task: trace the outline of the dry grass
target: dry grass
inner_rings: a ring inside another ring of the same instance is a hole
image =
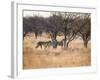
[[[88,48],[85,48],[83,45],[83,44],[82,40],[75,40],[69,44],[69,48],[68,49],[64,49],[59,46],[59,47],[56,48],[58,49],[53,49],[52,47],[44,49],[45,48],[40,49],[42,48],[35,48],[37,42],[41,40],[44,41],[46,41],[51,40],[47,37],[49,36],[42,37],[34,38],[34,34],[33,36],[26,36],[24,39],[24,48],[23,57],[24,55],[23,60],[23,69],[28,69],[41,68],[45,68],[60,67],[71,67],[86,66],[90,66],[91,64],[91,53],[90,55],[91,51],[91,44],[89,41]],[[59,40],[63,37],[58,37],[58,41]]]

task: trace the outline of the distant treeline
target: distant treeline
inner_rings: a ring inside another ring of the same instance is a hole
[[[89,13],[83,13],[67,12],[56,12],[52,13],[51,11],[51,16],[46,17],[33,15],[34,16],[28,17],[23,17],[23,39],[26,35],[26,34],[30,32],[31,34],[31,32],[34,33],[36,38],[41,34],[41,36],[44,31],[46,34],[50,34],[51,39],[52,41],[56,41],[58,39],[56,39],[59,34],[63,34],[64,38],[64,47],[68,47],[68,44],[78,36],[80,36],[82,39],[84,43],[84,45],[86,48],[89,40],[90,40],[91,32],[91,14]]]

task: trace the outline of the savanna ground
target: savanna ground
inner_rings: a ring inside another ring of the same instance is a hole
[[[50,40],[49,36],[45,35],[45,34],[42,36],[37,37],[37,40],[34,36],[34,34],[28,34],[25,38],[24,36],[23,47],[23,69],[29,69],[44,68],[52,68],[56,67],[54,68],[61,67],[75,67],[86,66],[90,66],[91,64],[91,44],[89,40],[88,47],[86,48],[84,47],[82,39],[78,38],[80,39],[76,39],[72,41],[69,45],[69,46],[68,50],[67,48],[63,49],[65,48],[61,48],[61,46],[59,46],[55,49],[51,48],[53,47],[47,48],[45,50],[44,46],[41,50],[40,46],[39,48],[35,48],[37,44],[37,42],[42,41],[48,41]],[[57,40],[61,41],[60,40],[64,37],[61,36],[59,37],[58,35]]]

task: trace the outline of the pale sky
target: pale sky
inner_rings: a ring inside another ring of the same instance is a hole
[[[50,12],[38,11],[24,11],[23,14],[24,17],[36,16],[49,17],[50,16]]]
[[[38,16],[47,17],[51,16],[51,12],[41,11],[24,11],[23,14],[24,18],[25,17]],[[75,17],[78,16],[82,16],[83,18],[87,16],[86,15],[85,13],[76,13],[72,12],[74,13],[73,16],[75,13],[75,16]],[[78,14],[80,15],[76,15],[77,14]],[[89,13],[88,15],[90,15]],[[71,14],[71,13],[70,12],[70,14]]]

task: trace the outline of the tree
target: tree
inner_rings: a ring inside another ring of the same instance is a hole
[[[42,17],[35,16],[33,17],[24,17],[23,20],[23,29],[24,35],[22,36],[26,37],[24,36],[29,32],[34,32],[35,34],[36,39],[38,35],[42,34],[42,33],[44,30],[45,29],[44,25],[45,21],[44,23],[44,18]]]
[[[34,32],[36,39],[38,35],[42,35],[43,32],[49,34],[50,34],[50,35],[54,49],[55,48],[57,47],[57,38],[58,34],[63,34],[64,37],[63,42],[63,46],[64,48],[68,48],[69,47],[69,43],[74,40],[77,36],[81,36],[82,39],[85,47],[87,47],[88,42],[90,39],[91,33],[90,35],[91,31],[91,25],[90,14],[88,13],[83,13],[67,12],[53,12],[52,11],[51,16],[45,17],[47,18],[40,16],[35,16],[37,15],[30,17],[23,17],[23,37],[25,37],[27,33],[32,32]]]
[[[69,43],[73,40],[76,35],[76,33],[72,30],[73,28],[72,27],[72,23],[73,23],[75,19],[74,19],[76,16],[76,14],[72,13],[65,13],[62,15],[64,19],[63,20],[63,25],[62,29],[63,27],[64,40],[64,48],[68,47],[66,48],[68,48]]]
[[[88,40],[89,41],[91,37],[91,22],[89,17],[86,17],[84,20],[85,23],[79,32],[83,40],[84,45],[87,49]]]
[[[23,21],[23,40],[24,38],[25,37],[27,33],[34,31],[33,30],[32,25],[31,27],[32,24],[29,19],[30,18],[25,18],[24,16]]]
[[[57,46],[57,39],[56,39],[58,34],[60,31],[62,24],[62,16],[60,16],[56,13],[53,13],[48,19],[48,25],[47,23],[48,27],[47,25],[47,31],[51,34],[52,44],[53,42],[53,47],[56,48]]]
[[[68,48],[70,42],[74,40],[78,35],[79,34],[81,34],[81,36],[83,40],[85,47],[87,47],[88,40],[90,39],[90,14],[86,13],[77,13],[70,12],[66,13],[62,13],[63,21],[63,23],[62,30],[63,28],[62,32],[64,36],[64,48]]]
[[[80,13],[78,17],[76,17],[74,21],[71,26],[72,26],[72,29],[71,29],[73,32],[74,33],[78,36],[81,36],[82,39],[85,47],[87,48],[88,41],[90,40],[91,32],[91,25],[90,14],[88,13],[82,13],[84,14]]]

